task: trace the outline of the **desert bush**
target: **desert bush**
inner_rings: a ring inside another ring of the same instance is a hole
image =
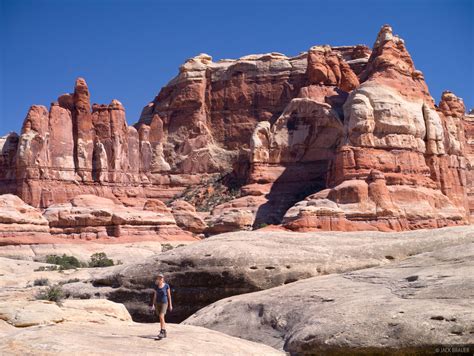
[[[66,281],[59,282],[60,286],[61,285],[72,283],[80,282],[80,279],[78,278],[72,278],[74,279],[70,279]]]
[[[53,265],[51,266],[41,266],[34,270],[35,272],[40,271],[54,271],[58,269],[58,266],[57,265]]]
[[[64,295],[62,289],[60,285],[53,285],[55,286],[51,286],[44,290],[39,292],[35,297],[39,300],[44,300],[53,301],[57,303],[59,303],[63,297]]]
[[[33,285],[36,286],[45,286],[49,284],[49,280],[46,278],[38,278],[40,279],[35,279]]]
[[[58,265],[60,270],[64,270],[77,268],[84,267],[84,266],[76,257],[72,256],[68,256],[65,254],[61,255],[63,256],[53,255],[48,255],[46,259],[46,263],[48,263]]]
[[[167,243],[163,244],[162,245],[162,252],[165,252],[173,249],[174,248],[171,244]]]
[[[94,253],[91,257],[89,264],[89,267],[106,267],[113,266],[114,264],[113,260],[108,258],[106,254],[107,253],[101,252],[97,253]]]

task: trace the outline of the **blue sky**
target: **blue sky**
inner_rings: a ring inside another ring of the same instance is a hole
[[[438,103],[442,90],[449,89],[463,98],[468,109],[474,107],[473,42],[473,0],[345,1],[264,0],[260,1],[209,1],[81,0],[0,0],[0,136],[11,130],[19,130],[30,104],[42,104],[47,106],[61,94],[72,91],[75,78],[81,76],[87,79],[93,102],[108,103],[115,97],[125,105],[129,124],[136,122],[142,109],[177,72],[184,60],[202,52],[212,55],[214,59],[239,57],[248,54],[275,51],[294,55],[316,44],[344,45],[365,44],[372,46],[379,28],[387,22],[404,39],[418,69],[423,71],[431,92]]]

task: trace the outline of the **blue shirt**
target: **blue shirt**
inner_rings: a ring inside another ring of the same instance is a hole
[[[168,303],[168,297],[167,292],[169,289],[170,288],[168,284],[166,283],[165,282],[162,288],[159,288],[159,286],[155,284],[154,289],[156,293],[155,302],[158,303]]]

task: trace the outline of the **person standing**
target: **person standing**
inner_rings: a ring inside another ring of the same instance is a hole
[[[159,274],[155,281],[154,289],[152,298],[150,302],[150,308],[152,312],[155,312],[159,319],[161,328],[160,332],[157,337],[158,339],[162,339],[167,337],[165,318],[166,312],[169,307],[170,313],[173,309],[172,304],[171,293],[169,285],[165,281],[164,274]]]

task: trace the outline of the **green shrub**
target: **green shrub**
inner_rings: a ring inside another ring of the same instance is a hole
[[[57,265],[53,265],[51,266],[41,266],[34,270],[35,272],[38,271],[54,271],[58,269],[58,266]]]
[[[91,259],[89,263],[89,267],[104,267],[113,266],[114,264],[113,260],[108,258],[106,254],[103,252],[99,252],[101,253],[95,253],[91,255]]]
[[[80,282],[80,279],[78,278],[72,278],[74,279],[70,279],[66,281],[59,282],[60,286],[61,285],[72,283]]]
[[[162,245],[162,252],[165,252],[173,249],[174,248],[171,244],[167,243],[163,244]]]
[[[51,286],[44,290],[38,293],[35,297],[39,300],[44,300],[53,301],[57,303],[59,303],[63,297],[64,294],[60,285],[53,285],[55,286]]]
[[[68,256],[64,253],[63,256],[53,255],[48,255],[46,259],[46,263],[48,263],[58,265],[60,270],[64,270],[78,268],[83,266],[77,258],[73,256]]]
[[[36,286],[45,286],[49,284],[49,280],[46,278],[38,278],[40,279],[35,279],[33,285]]]

